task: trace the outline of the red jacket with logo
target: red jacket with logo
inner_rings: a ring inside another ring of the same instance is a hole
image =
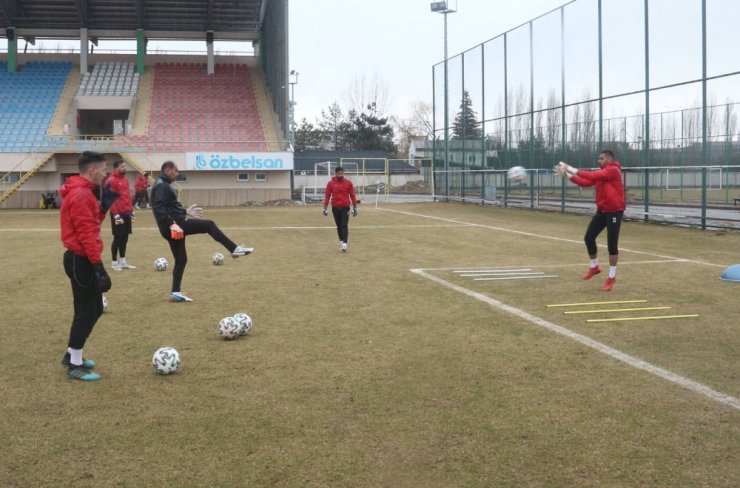
[[[121,175],[116,170],[109,175],[104,184],[105,187],[109,187],[120,195],[110,207],[110,211],[111,215],[120,214],[127,214],[133,211],[133,207],[129,182],[125,175]]]
[[[348,179],[346,177],[340,180],[338,177],[334,176],[327,184],[323,206],[327,207],[331,197],[332,207],[334,208],[349,207],[351,202],[352,206],[356,205],[356,197],[353,183]]]
[[[595,185],[595,198],[597,210],[603,213],[621,212],[625,210],[625,193],[622,176],[621,164],[615,160],[605,164],[603,168],[595,170],[578,170],[576,175],[572,176],[571,181],[576,184],[582,187],[587,187]]]
[[[103,249],[103,243],[100,235],[101,223],[105,216],[101,211],[99,203],[94,193],[96,189],[92,182],[80,176],[72,176],[67,178],[60,190],[62,201],[60,212],[61,238],[65,248],[82,257],[86,256],[90,263],[95,264],[101,261],[101,256]]]

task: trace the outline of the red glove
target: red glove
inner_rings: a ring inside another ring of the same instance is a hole
[[[184,238],[185,237],[183,229],[178,225],[178,224],[174,223],[173,224],[169,226],[169,228],[171,232],[171,238],[174,240],[180,240]]]

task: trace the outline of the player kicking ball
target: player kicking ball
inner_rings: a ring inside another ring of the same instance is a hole
[[[152,188],[151,203],[156,221],[161,234],[168,242],[174,257],[173,276],[171,292],[169,302],[190,302],[194,300],[181,292],[181,283],[187,261],[187,255],[185,243],[186,236],[206,233],[225,247],[230,253],[233,258],[249,255],[254,249],[236,244],[227,237],[212,220],[202,219],[203,209],[194,205],[185,209],[177,199],[177,195],[171,186],[179,174],[179,169],[173,161],[166,161],[161,168],[161,174]]]
[[[579,170],[562,161],[554,167],[556,174],[571,181],[581,187],[595,186],[595,201],[597,210],[588,227],[584,239],[590,261],[590,266],[587,272],[582,276],[582,280],[588,280],[601,272],[598,261],[596,239],[603,229],[607,228],[607,244],[609,256],[609,270],[608,277],[601,290],[608,292],[612,290],[616,280],[618,256],[618,242],[621,224],[625,207],[625,193],[622,175],[621,165],[614,157],[614,153],[609,150],[604,150],[599,153],[598,160],[600,169],[594,170]]]

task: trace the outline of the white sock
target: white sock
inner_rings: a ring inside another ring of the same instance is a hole
[[[124,257],[120,257],[118,261],[118,263],[122,265],[126,264],[126,258]]]
[[[598,259],[596,258],[592,259],[590,259],[590,266],[591,268],[595,268],[598,267]]]
[[[615,266],[610,266],[609,268],[609,272],[608,277],[611,278],[615,278],[616,276],[616,271],[617,267]]]
[[[73,365],[77,366],[81,366],[83,363],[82,355],[83,351],[82,349],[76,349],[68,348],[68,352],[70,353],[70,363]]]

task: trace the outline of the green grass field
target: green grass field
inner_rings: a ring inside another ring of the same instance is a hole
[[[182,287],[195,303],[167,303],[171,274],[153,271],[154,258],[171,255],[147,211],[139,212],[126,258],[139,269],[111,273],[110,310],[102,316],[86,345],[85,355],[95,359],[102,381],[88,384],[67,379],[58,362],[65,350],[72,310],[70,285],[62,269],[57,211],[0,211],[1,324],[0,487],[81,486],[264,487],[518,487],[529,486],[740,487],[740,338],[737,308],[740,285],[718,280],[725,267],[740,261],[740,235],[628,222],[623,225],[618,280],[612,293],[600,292],[606,272],[585,283],[580,278],[588,263],[582,239],[588,217],[445,203],[365,207],[350,223],[349,253],[340,253],[332,219],[321,216],[320,207],[261,207],[205,210],[236,242],[256,247],[254,255],[212,266],[211,253],[224,250],[207,236],[188,237],[189,262]],[[243,310],[254,319],[253,333],[234,341],[222,341],[216,332],[219,319]],[[149,362],[154,351],[165,344],[177,348],[182,356],[182,369],[173,376],[156,376]],[[527,269],[556,277],[478,281],[461,270]],[[590,323],[586,319],[685,314],[699,317]],[[667,310],[566,314],[564,310],[663,306]],[[550,328],[593,340],[627,357],[624,362]],[[646,299],[644,303],[548,308],[548,304]],[[632,360],[672,373],[677,382],[635,366]],[[105,262],[109,267],[110,226],[104,222]]]

